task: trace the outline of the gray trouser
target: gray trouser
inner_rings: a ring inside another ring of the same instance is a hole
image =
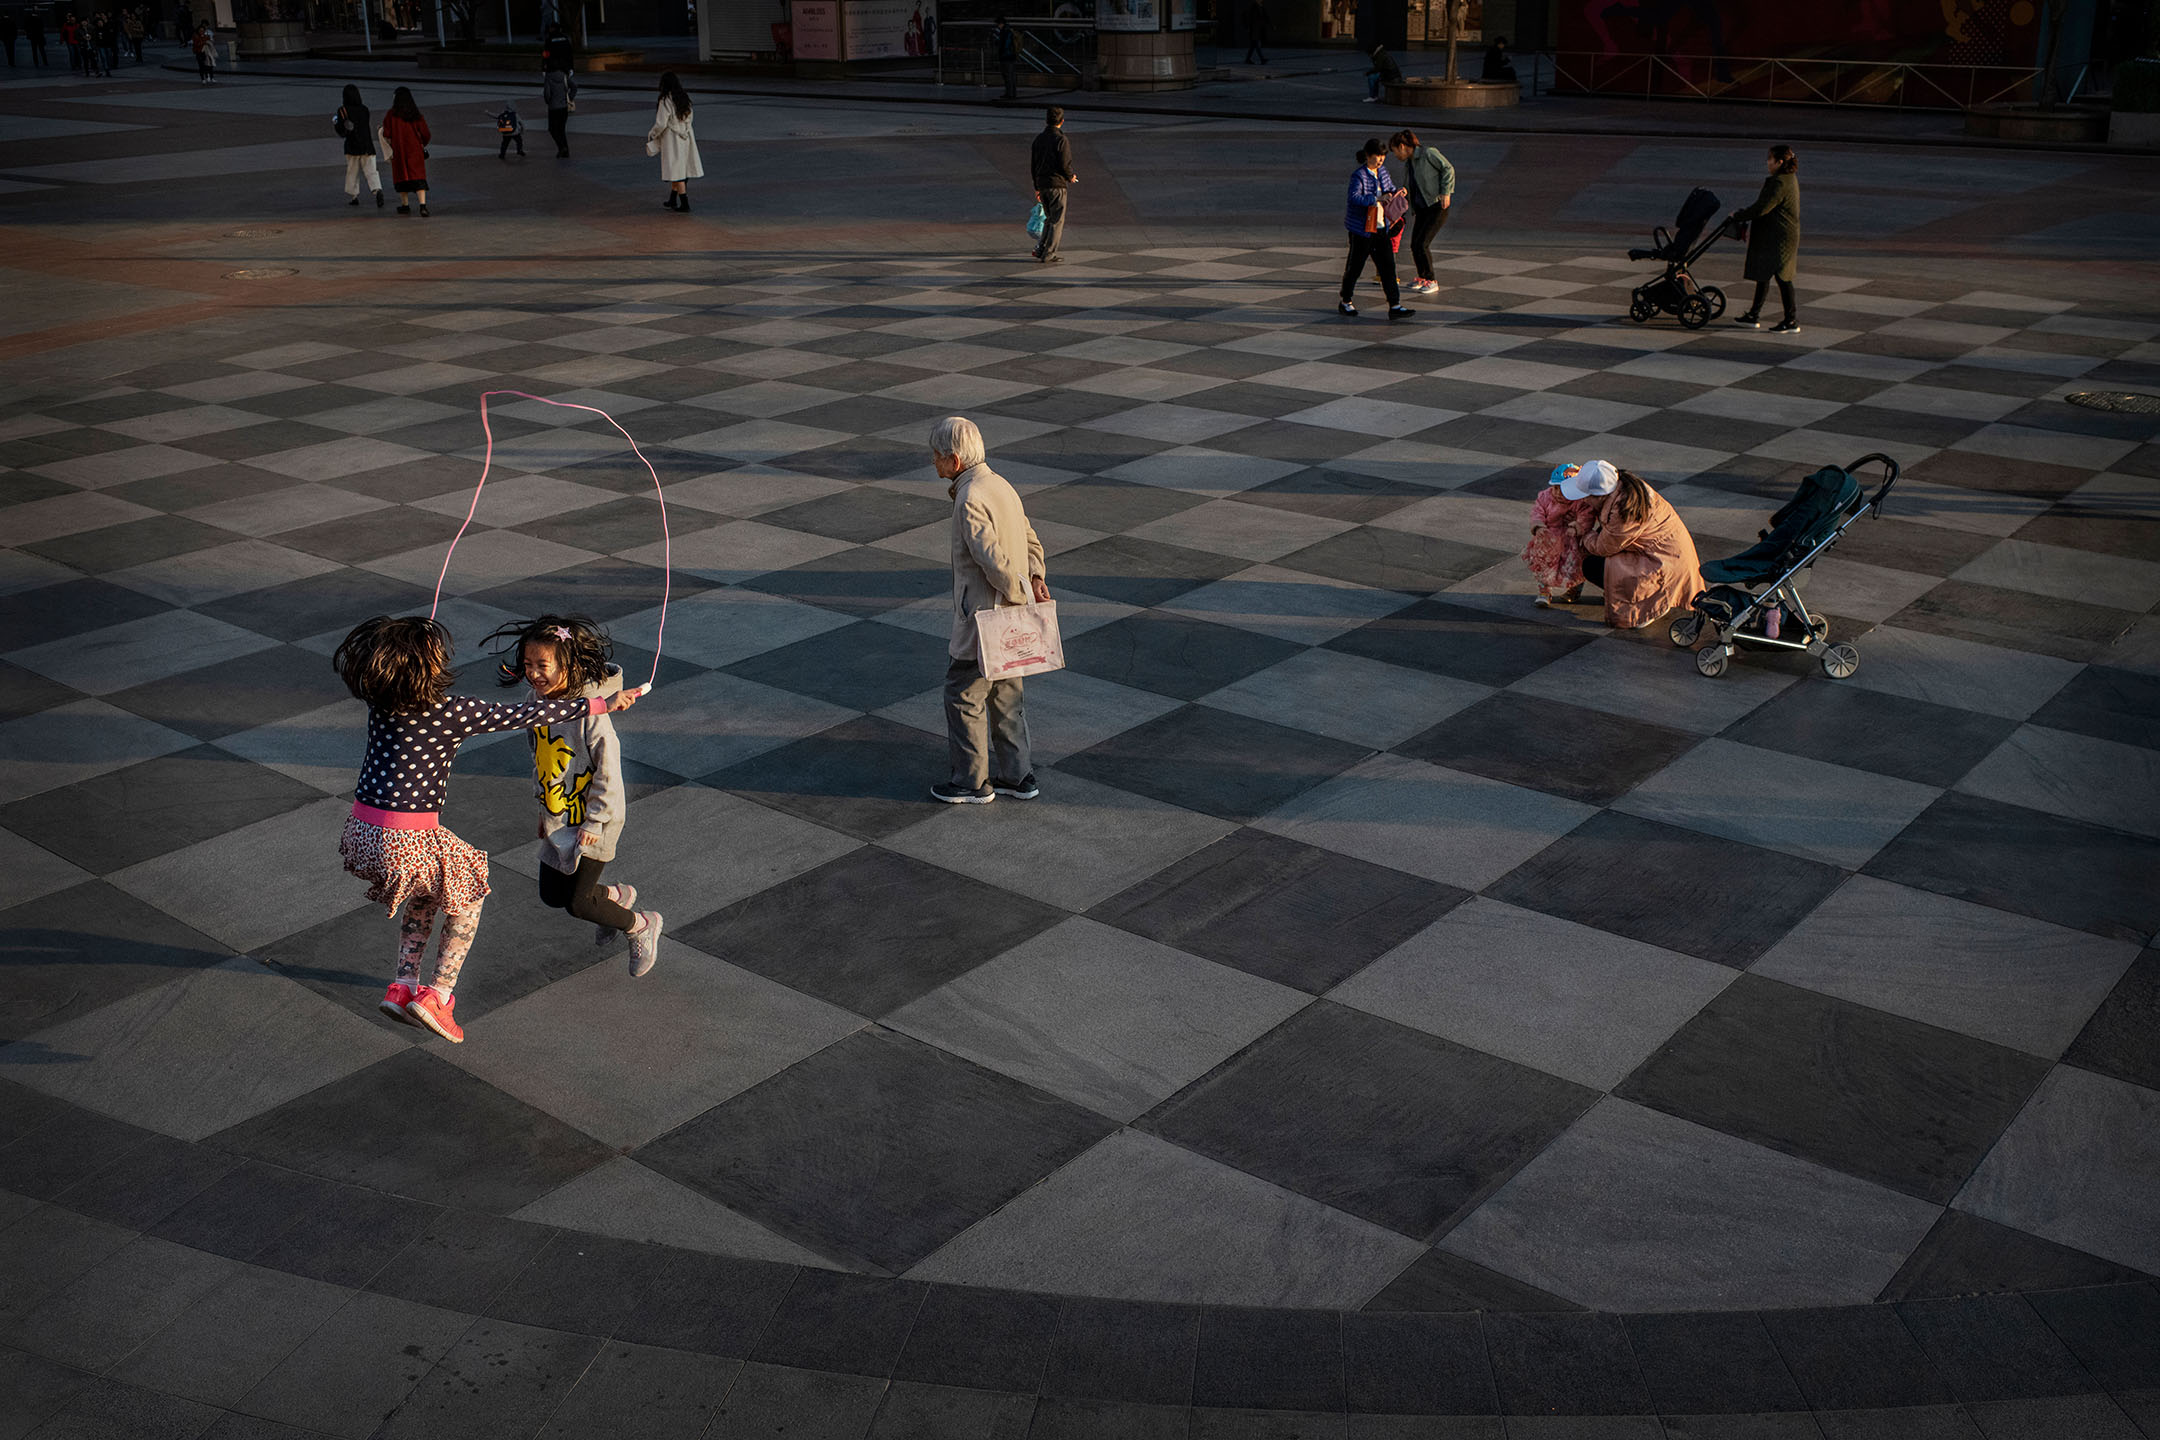
[[[1042,189],[1039,194],[1044,213],[1044,229],[1035,253],[1038,257],[1045,258],[1057,254],[1066,217],[1067,191],[1061,187]]]
[[[952,783],[977,790],[992,778],[1017,781],[1027,778],[1032,769],[1030,737],[1023,707],[1023,680],[992,681],[983,676],[974,656],[951,659],[944,687],[944,705],[947,724]]]

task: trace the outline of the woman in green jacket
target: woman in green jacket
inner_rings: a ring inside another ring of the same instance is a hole
[[[1430,246],[1434,236],[1449,218],[1456,181],[1455,170],[1445,156],[1434,147],[1423,144],[1415,132],[1404,128],[1389,138],[1389,153],[1407,168],[1414,218],[1409,241],[1417,277],[1406,287],[1415,293],[1436,294],[1439,288],[1434,277]]]
[[[1771,280],[1776,281],[1783,307],[1783,318],[1771,333],[1798,333],[1794,283],[1800,234],[1800,204],[1797,178],[1798,156],[1790,145],[1776,145],[1769,148],[1766,164],[1769,172],[1755,204],[1733,213],[1730,222],[1748,222],[1751,226],[1743,277],[1757,282],[1753,302],[1736,323],[1747,328],[1757,328]]]

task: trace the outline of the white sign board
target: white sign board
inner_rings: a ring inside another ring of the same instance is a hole
[[[840,0],[791,0],[792,53],[795,59],[837,61],[841,58],[839,23]]]
[[[1096,27],[1099,32],[1156,32],[1162,28],[1159,0],[1098,0]]]
[[[920,57],[934,54],[936,27],[936,0],[846,0],[845,57],[848,61]]]

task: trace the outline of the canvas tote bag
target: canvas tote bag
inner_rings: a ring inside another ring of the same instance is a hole
[[[1012,606],[995,606],[977,611],[975,617],[978,634],[978,664],[984,676],[992,681],[1018,678],[1061,669],[1065,665],[1054,600]]]

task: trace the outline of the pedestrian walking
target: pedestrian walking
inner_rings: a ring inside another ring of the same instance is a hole
[[[1383,84],[1401,85],[1404,80],[1398,64],[1389,53],[1384,44],[1374,44],[1370,52],[1371,67],[1365,76],[1368,92],[1365,103],[1378,103]]]
[[[15,68],[15,47],[18,34],[18,26],[14,11],[0,11],[0,46],[5,48],[8,68]]]
[[[506,159],[510,148],[514,144],[521,159],[525,154],[523,136],[525,127],[515,108],[514,101],[509,101],[501,111],[493,113],[493,119],[500,138],[499,159]]]
[[[100,11],[94,14],[92,31],[99,71],[104,77],[110,77],[117,66],[121,31],[117,15]]]
[[[1373,263],[1388,303],[1390,319],[1407,319],[1416,312],[1401,305],[1393,261],[1392,238],[1399,219],[1389,217],[1387,197],[1400,192],[1385,166],[1386,148],[1375,138],[1361,146],[1348,189],[1345,226],[1349,236],[1349,247],[1340,293],[1339,314],[1354,318],[1358,313],[1352,297],[1356,283],[1368,259]]]
[[[428,180],[426,169],[431,132],[408,87],[399,86],[396,90],[388,113],[378,133],[379,143],[391,162],[393,186],[399,195],[398,215],[410,214],[416,197],[420,216],[428,217]]]
[[[375,133],[370,124],[370,114],[356,85],[349,84],[344,88],[341,106],[332,116],[334,133],[342,138],[345,169],[344,188],[350,206],[359,206],[360,183],[364,179],[378,209],[384,205],[384,198],[377,161]]]
[[[71,72],[79,74],[86,72],[82,26],[73,12],[65,12],[60,25],[60,37],[69,52]]]
[[[199,83],[203,85],[214,85],[216,64],[215,41],[210,22],[206,19],[199,22],[190,43],[198,66]]]
[[[1031,149],[1031,171],[1036,197],[1044,211],[1044,228],[1033,256],[1040,263],[1062,263],[1059,247],[1067,215],[1067,189],[1079,180],[1073,169],[1070,143],[1063,131],[1064,111],[1059,106],[1048,106],[1045,112],[1045,127],[1034,140]]]
[[[996,19],[996,28],[993,33],[993,46],[1000,68],[1003,84],[1002,101],[1017,100],[1017,44],[1016,35],[1005,16],[999,15]]]
[[[662,179],[670,186],[664,207],[682,214],[690,213],[686,181],[704,176],[701,159],[695,140],[691,98],[673,71],[661,75],[655,120],[647,136],[647,154],[660,157]]]
[[[178,7],[173,35],[176,40],[185,43],[191,38],[194,32],[194,23],[190,7],[183,1]]]
[[[950,767],[949,779],[932,787],[932,797],[948,804],[983,804],[1002,796],[1030,801],[1040,794],[1034,774],[1021,678],[990,680],[979,667],[975,614],[982,609],[1049,600],[1043,548],[1012,485],[988,466],[981,431],[972,421],[955,415],[933,425],[929,442],[937,475],[948,480],[954,504],[950,547],[954,609],[944,693]]]
[[[45,20],[41,10],[34,7],[23,16],[23,31],[30,60],[35,68],[45,68],[49,62],[46,43]]]
[[[574,70],[574,44],[559,20],[550,20],[543,38],[541,55],[543,71],[568,74]]]
[[[143,48],[145,36],[145,24],[141,9],[137,7],[122,12],[122,30],[135,64],[144,63]]]
[[[1455,168],[1437,148],[1422,143],[1414,131],[1406,128],[1395,133],[1389,141],[1390,154],[1406,165],[1413,213],[1410,242],[1416,277],[1408,287],[1416,294],[1438,293],[1430,248],[1432,239],[1449,220],[1456,183]]]
[[[548,131],[555,144],[558,158],[567,158],[570,154],[567,139],[567,121],[575,106],[576,84],[570,71],[549,69],[543,73],[543,99],[547,114]]]
[[[1248,46],[1245,61],[1248,65],[1267,63],[1264,51],[1266,42],[1267,16],[1265,0],[1252,0],[1247,9]]]
[[[1783,309],[1783,318],[1770,333],[1799,333],[1794,283],[1800,234],[1800,197],[1797,179],[1798,157],[1791,145],[1770,146],[1766,161],[1767,175],[1755,204],[1733,213],[1728,223],[1741,222],[1751,225],[1743,275],[1757,284],[1749,309],[1734,321],[1744,328],[1757,328],[1770,283],[1776,281]]]

